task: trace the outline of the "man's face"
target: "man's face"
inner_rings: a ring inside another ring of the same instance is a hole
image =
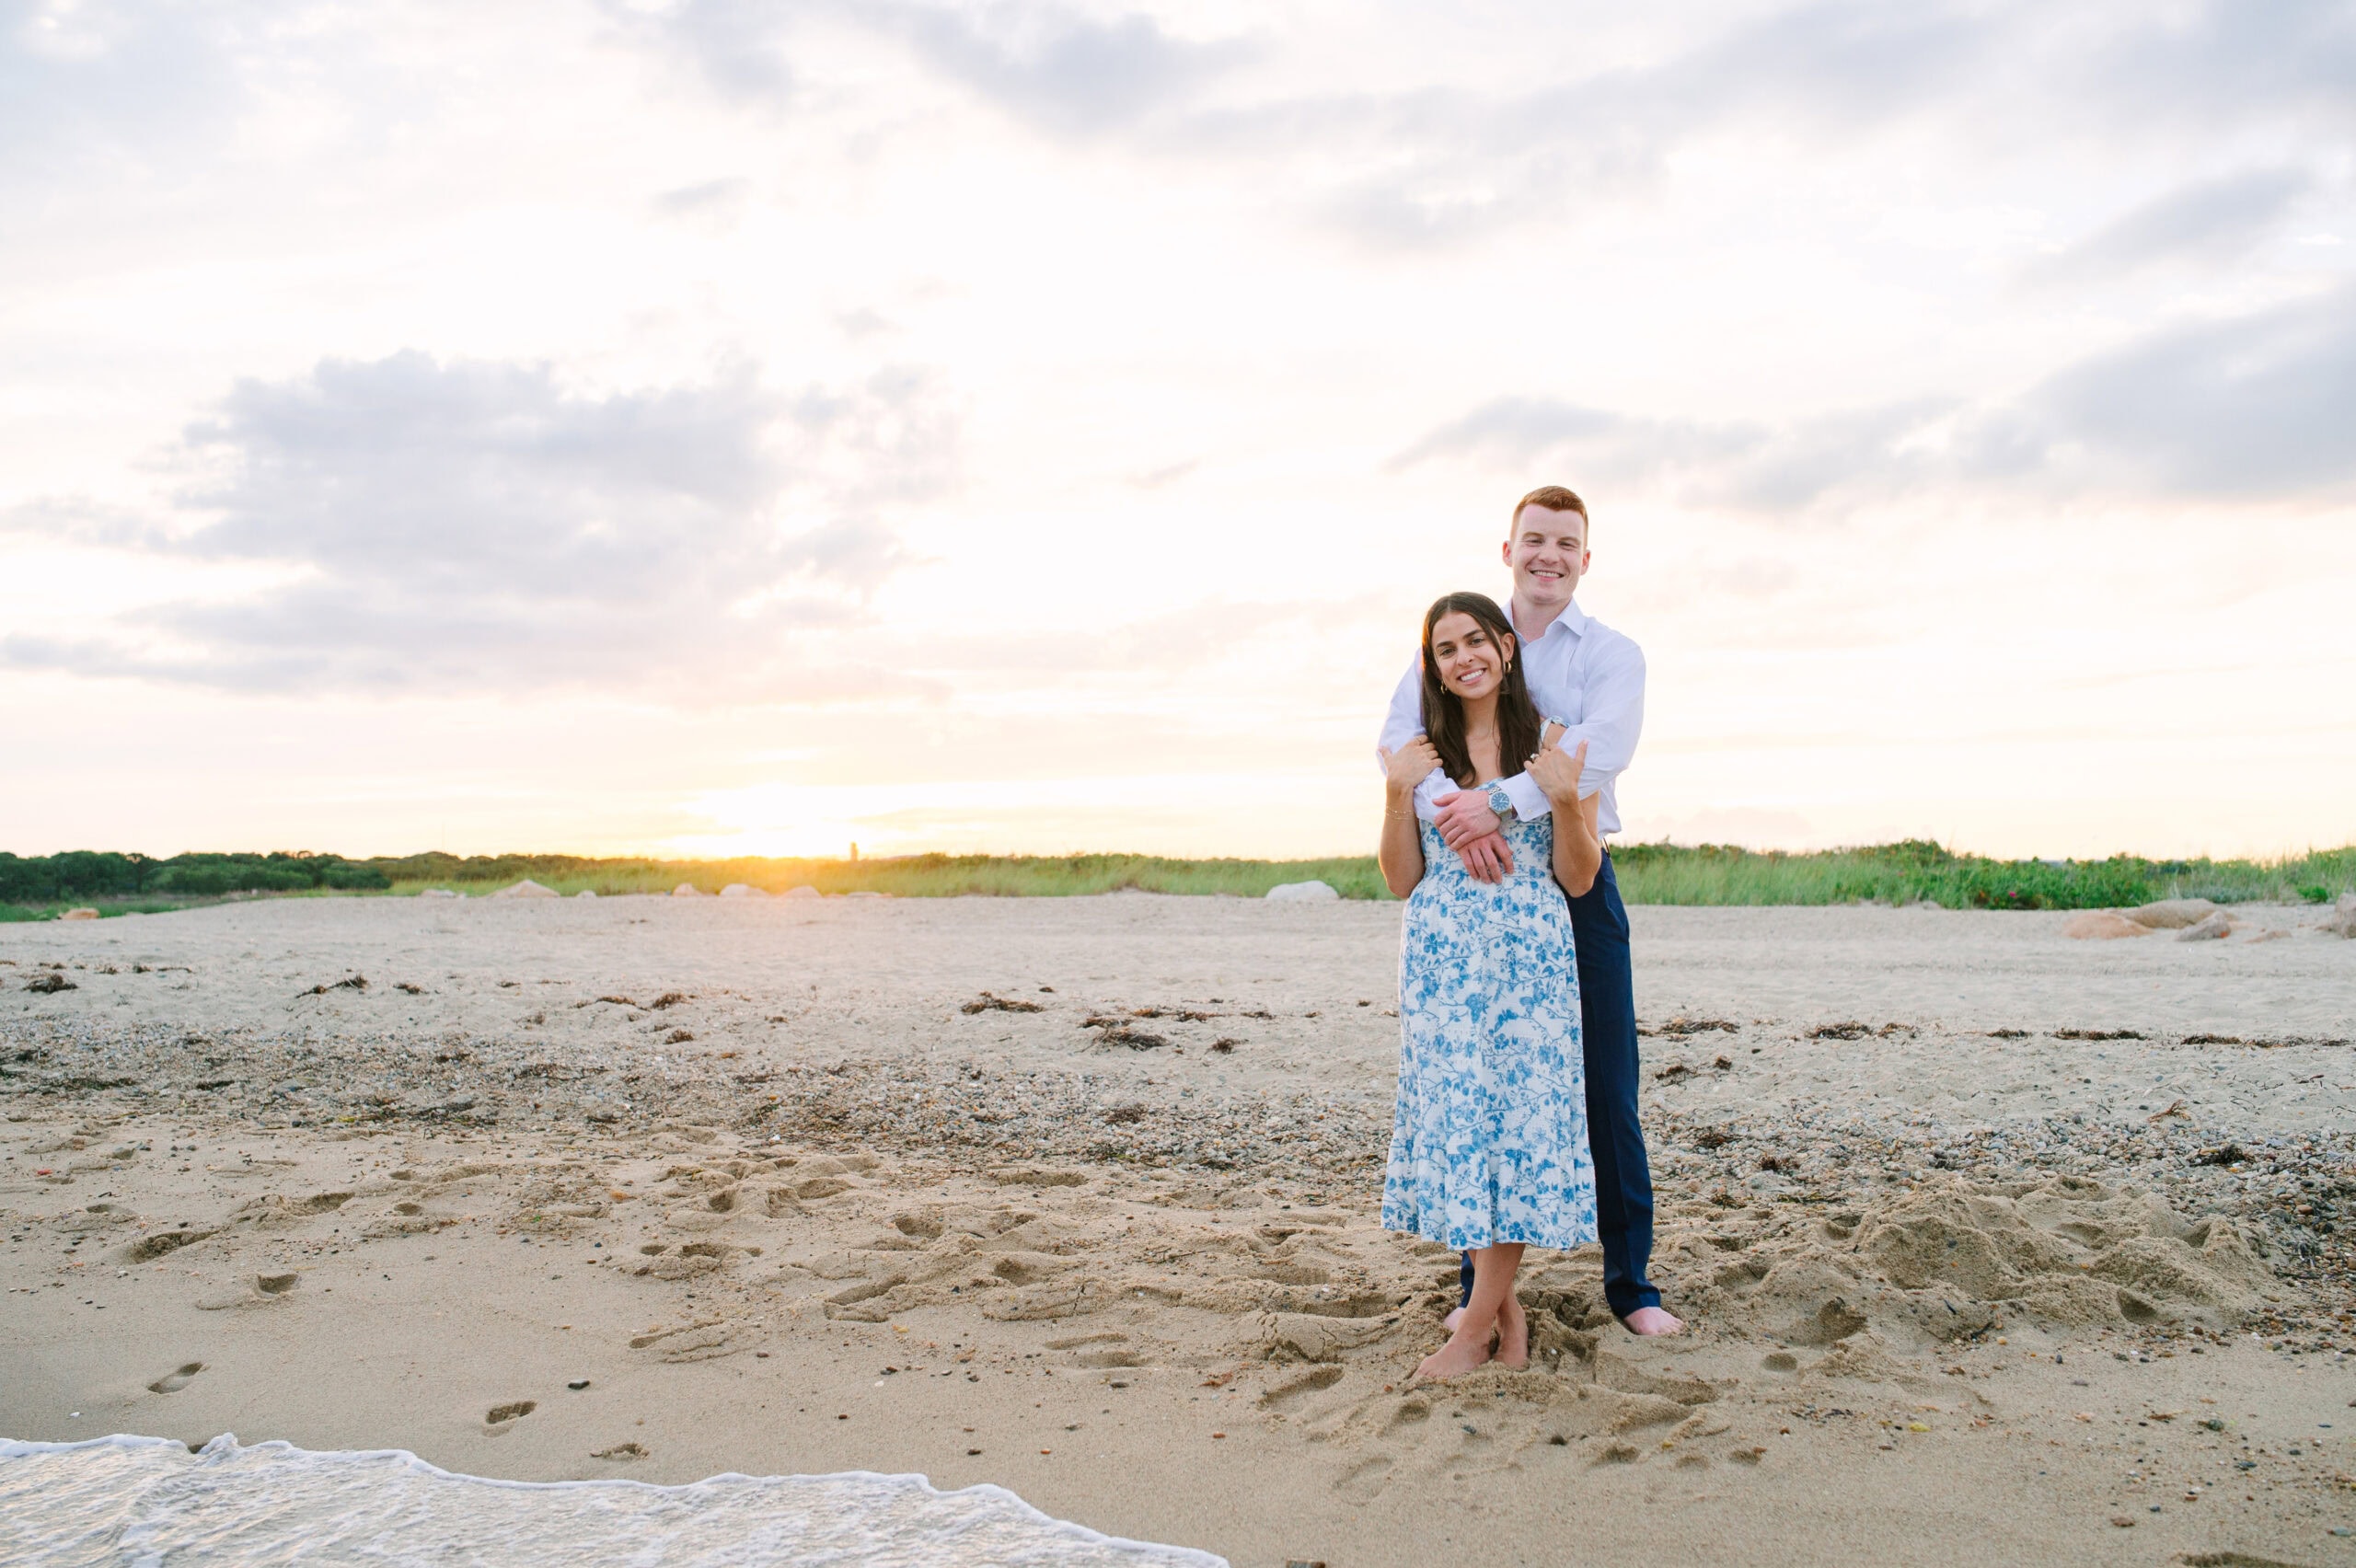
[[[1568,603],[1588,568],[1589,557],[1586,545],[1587,519],[1576,511],[1554,512],[1532,503],[1521,510],[1513,534],[1503,546],[1503,559],[1512,572],[1515,596],[1532,606],[1555,607]]]

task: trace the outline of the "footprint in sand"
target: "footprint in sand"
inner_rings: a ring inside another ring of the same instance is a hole
[[[591,1457],[597,1459],[622,1462],[633,1461],[650,1457],[650,1450],[634,1440],[617,1445],[606,1449],[594,1452]]]
[[[188,1386],[197,1375],[205,1369],[205,1364],[198,1361],[183,1365],[166,1376],[147,1385],[149,1391],[161,1395],[176,1393]]]
[[[525,1400],[506,1402],[491,1407],[484,1418],[484,1428],[486,1435],[500,1435],[515,1429],[515,1424],[537,1410],[537,1401]]]

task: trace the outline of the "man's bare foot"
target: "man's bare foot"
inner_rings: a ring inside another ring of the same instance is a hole
[[[1489,1361],[1490,1355],[1487,1347],[1488,1335],[1484,1334],[1477,1343],[1462,1333],[1456,1333],[1438,1350],[1420,1363],[1415,1371],[1416,1378],[1430,1380],[1447,1380],[1466,1374]]]
[[[1657,1306],[1639,1307],[1622,1319],[1623,1325],[1633,1333],[1646,1337],[1674,1335],[1683,1332],[1684,1322]]]
[[[1497,1343],[1495,1359],[1497,1366],[1515,1370],[1526,1368],[1529,1364],[1529,1324],[1526,1315],[1516,1297],[1509,1295],[1500,1309],[1497,1323]]]

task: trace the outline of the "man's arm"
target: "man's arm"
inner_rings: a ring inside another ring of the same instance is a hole
[[[1421,672],[1419,656],[1412,659],[1393,694],[1378,743],[1379,767],[1383,754],[1393,752],[1424,732],[1421,714]],[[1417,816],[1431,821],[1437,814],[1436,798],[1451,792],[1457,787],[1441,772],[1437,770],[1415,790],[1415,807]]]
[[[1590,798],[1630,765],[1641,731],[1646,670],[1641,649],[1632,640],[1616,636],[1597,653],[1586,672],[1582,720],[1557,737],[1556,745],[1572,750],[1584,742],[1589,749],[1578,789],[1582,799]],[[1450,844],[1496,831],[1499,824],[1481,794],[1467,792],[1434,815],[1445,839]],[[1543,791],[1524,773],[1517,773],[1500,782],[1521,819],[1547,814],[1552,808]]]

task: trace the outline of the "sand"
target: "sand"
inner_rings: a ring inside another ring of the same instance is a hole
[[[1392,1082],[1396,905],[1118,896],[1068,900],[282,900],[70,926],[0,926],[1,1435],[52,1441],[119,1432],[410,1450],[453,1471],[528,1479],[883,1470],[1003,1484],[1058,1517],[1256,1563],[1969,1562],[2356,1562],[2356,1298],[2344,1226],[2356,1218],[2356,943],[2314,932],[2308,910],[2248,910],[2228,941],[2069,941],[2065,916],[1873,909],[1633,911],[1661,1222],[1657,1270],[1691,1335],[1639,1342],[1600,1309],[1597,1256],[1533,1253],[1524,1277],[1539,1365],[1435,1389],[1409,1381],[1449,1301],[1453,1258],[1375,1224]]]

